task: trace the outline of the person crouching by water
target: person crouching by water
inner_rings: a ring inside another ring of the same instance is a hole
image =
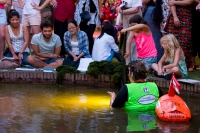
[[[69,20],[68,25],[68,30],[64,35],[64,45],[65,49],[68,54],[68,55],[64,60],[62,65],[66,65],[74,67],[77,69],[79,65],[80,61],[80,58],[91,58],[88,47],[89,47],[89,43],[87,35],[84,31],[79,30],[78,25],[77,27],[77,22],[74,20]]]
[[[111,91],[106,92],[110,95],[110,107],[117,108],[123,108],[123,106],[125,110],[130,110],[141,111],[154,110],[156,105],[156,103],[159,97],[163,95],[162,92],[157,86],[154,82],[146,82],[145,79],[147,76],[147,71],[144,62],[141,60],[137,60],[130,62],[128,66],[129,70],[129,75],[135,82],[124,85],[120,90],[117,96],[116,96],[115,92],[109,92]]]

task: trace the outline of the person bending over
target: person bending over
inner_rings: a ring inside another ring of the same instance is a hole
[[[142,60],[136,60],[131,62],[130,62],[128,66],[129,70],[129,75],[135,82],[124,85],[120,90],[117,96],[116,96],[114,92],[109,92],[111,91],[106,92],[110,95],[110,107],[117,108],[123,108],[123,106],[125,110],[130,110],[141,111],[154,110],[158,99],[162,94],[162,93],[154,82],[146,82],[145,80],[147,72],[146,68]]]
[[[55,68],[61,65],[62,65],[63,60],[60,58],[59,57],[61,49],[61,41],[58,35],[54,34],[52,34],[53,30],[53,26],[49,20],[42,22],[41,27],[42,33],[41,33],[34,35],[31,41],[31,46],[33,50],[34,54],[33,56],[28,56],[27,59],[28,63],[34,67],[39,68],[47,67],[50,68]]]

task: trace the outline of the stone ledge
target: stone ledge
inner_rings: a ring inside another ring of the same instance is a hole
[[[57,72],[43,72],[42,70],[32,71],[25,71],[5,70],[0,70],[0,83],[33,83],[52,84],[56,84],[56,82]],[[65,74],[64,78],[63,76],[62,84],[67,84],[86,85],[91,86],[110,87],[115,87],[114,83],[113,82],[113,76],[107,75],[99,75],[98,78],[94,78],[94,77],[88,74]],[[193,83],[186,83],[180,82],[182,90],[186,92],[186,93],[199,94],[200,96],[200,80],[199,82]],[[149,77],[148,76],[147,81],[155,82],[159,87],[165,88],[168,88],[170,83],[170,81],[163,78],[153,77]]]

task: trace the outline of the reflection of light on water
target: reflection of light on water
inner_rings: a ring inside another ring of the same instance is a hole
[[[85,98],[87,98],[84,94],[80,94],[79,97],[81,103],[86,103],[87,101],[87,99]]]
[[[79,94],[73,95],[75,94],[71,94],[69,95],[63,95],[61,96],[59,95],[52,98],[51,103],[54,106],[56,106],[64,108],[72,108],[76,107],[77,108],[81,107],[85,107],[89,109],[97,108],[97,107],[102,109],[109,108],[110,97],[109,96],[104,94],[104,95],[87,94]]]

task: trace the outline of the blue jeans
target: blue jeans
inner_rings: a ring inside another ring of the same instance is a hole
[[[22,65],[30,65],[27,61],[27,56],[28,58],[29,54],[28,52],[23,52],[23,54]],[[13,57],[11,52],[10,51],[4,56],[7,57]],[[18,52],[14,54],[18,55],[16,56],[18,56],[19,53]]]
[[[134,58],[133,61],[138,60],[142,60],[147,67],[150,68],[151,68],[152,64],[157,62],[157,57],[148,57],[146,58]]]

